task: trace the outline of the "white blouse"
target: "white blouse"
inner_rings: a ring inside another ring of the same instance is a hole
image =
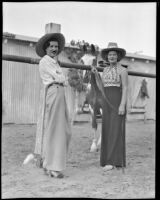
[[[40,61],[39,66],[39,70],[40,76],[42,80],[43,84],[47,85],[51,83],[65,83],[66,79],[64,74],[63,73],[62,69],[56,60],[55,60],[47,55],[45,55]]]

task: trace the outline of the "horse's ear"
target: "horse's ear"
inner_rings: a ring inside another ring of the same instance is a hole
[[[85,52],[87,51],[87,48],[85,44],[84,44],[82,48],[84,53]]]
[[[91,50],[92,54],[95,54],[96,52],[95,46],[92,44],[91,45]]]

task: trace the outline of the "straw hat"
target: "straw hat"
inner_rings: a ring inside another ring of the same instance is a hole
[[[58,33],[48,33],[46,34],[39,39],[36,45],[36,52],[40,57],[44,57],[42,56],[46,55],[46,53],[44,49],[44,44],[48,41],[54,40],[58,42],[58,46],[59,46],[58,50],[58,54],[62,51],[65,45],[65,39],[63,35],[64,34]]]
[[[110,51],[114,51],[118,52],[118,61],[120,61],[126,54],[126,53],[125,49],[119,48],[117,44],[118,43],[109,42],[108,47],[104,49],[103,48],[101,52],[101,56],[104,60],[108,61],[107,55],[109,52]]]

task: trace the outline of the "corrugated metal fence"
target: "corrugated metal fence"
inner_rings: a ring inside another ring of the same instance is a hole
[[[40,80],[38,72],[38,66],[30,64],[14,62],[2,61],[2,89],[3,111],[3,123],[36,123],[37,116],[36,116],[38,105],[39,94],[40,86]],[[3,53],[15,55],[28,56],[37,57],[33,46],[29,46],[30,42],[16,41],[8,40],[8,43],[3,43]]]

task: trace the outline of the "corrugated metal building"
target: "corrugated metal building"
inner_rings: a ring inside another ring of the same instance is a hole
[[[37,107],[39,97],[40,81],[38,73],[38,69],[37,65],[7,61],[3,61],[2,66],[2,86],[3,118],[3,122],[10,123],[35,123]],[[4,54],[18,55],[19,56],[37,57],[36,53],[34,48],[35,40],[29,39],[29,40],[22,38],[17,35],[9,34],[4,34],[3,39],[3,48],[2,50]]]
[[[127,118],[128,120],[137,119],[154,119],[155,121],[156,115],[155,117],[156,105],[156,79],[154,78],[140,77],[133,76],[129,76],[128,97],[128,104],[127,109],[128,107],[128,113]],[[124,64],[128,65],[128,71],[132,71],[139,72],[147,73],[156,74],[156,62],[155,58],[147,56],[140,55],[127,53],[127,55],[121,62]],[[146,98],[141,98],[140,95],[141,95],[140,90],[141,90],[142,82],[144,78],[147,83],[147,91],[148,89],[149,98],[145,97]]]
[[[38,65],[6,61],[3,61],[2,66],[2,89],[3,111],[3,123],[22,123],[26,124],[31,123],[36,123],[37,117],[37,113],[39,97],[40,85],[41,84],[38,71]],[[38,58],[35,51],[35,44],[38,40],[38,38],[26,37],[27,36],[16,35],[8,33],[3,33],[3,54],[9,54],[14,55],[31,57]],[[139,72],[156,73],[156,67],[155,58],[148,57],[134,54],[128,54],[122,61],[123,63],[128,65],[128,69],[130,70]],[[134,77],[129,76],[129,85],[128,108],[128,119],[132,119],[136,118],[138,119],[143,118],[144,112],[138,111],[139,108],[136,109],[136,113],[134,110],[133,93],[135,93],[137,89],[140,85],[140,81],[144,78],[140,77]],[[147,101],[146,112],[146,119],[155,119],[155,79],[151,78],[146,78],[148,85],[148,90],[150,97]],[[66,55],[64,50],[60,56],[60,60],[64,62],[70,62]],[[138,82],[139,86],[135,88]],[[135,114],[138,113],[138,115]]]

